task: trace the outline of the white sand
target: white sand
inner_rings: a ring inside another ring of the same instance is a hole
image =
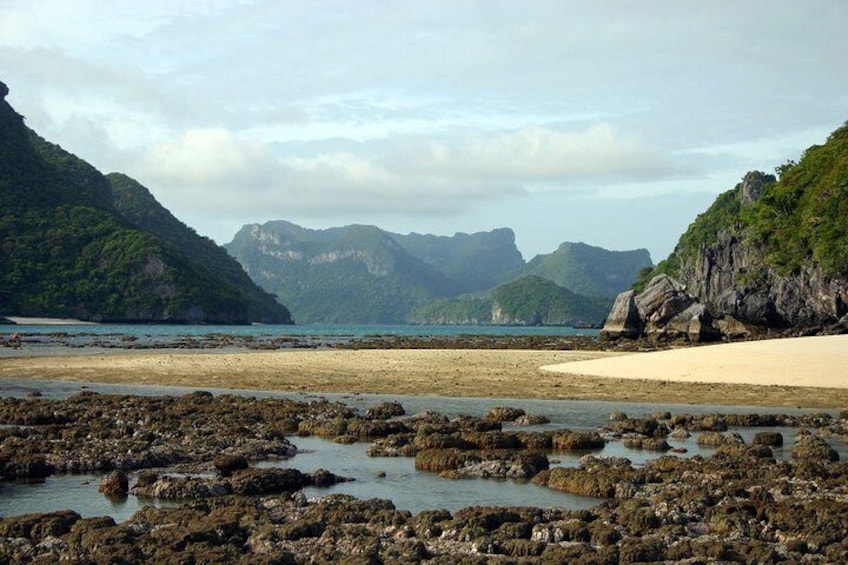
[[[794,386],[834,388],[848,388],[848,335],[782,339],[713,345],[646,353],[639,353],[586,361],[579,361],[541,367],[546,371],[578,375],[685,382]]]
[[[88,322],[76,319],[64,318],[53,318],[31,317],[7,316],[4,318],[18,325],[98,325],[93,322]]]

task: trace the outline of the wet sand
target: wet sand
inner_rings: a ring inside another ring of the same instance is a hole
[[[683,361],[667,360],[663,352],[628,355],[606,352],[503,350],[295,350],[239,353],[161,352],[141,352],[1,359],[0,378],[6,377],[146,385],[170,385],[195,387],[293,391],[317,393],[330,392],[511,398],[580,399],[661,403],[775,406],[842,409],[848,407],[848,386],[838,379],[822,384],[802,379],[805,368],[802,363],[794,370],[798,381],[779,383],[769,381],[766,367],[761,379],[725,379],[720,382],[705,382],[696,377],[681,379],[680,375],[658,369],[646,377],[634,369],[658,358],[670,366],[698,367],[693,360],[712,346],[679,350],[695,357]],[[602,375],[588,374],[593,364],[616,363],[618,372]],[[832,370],[844,376],[848,363],[843,362]],[[744,343],[738,355],[760,342]],[[554,371],[541,369],[553,365],[562,366]]]

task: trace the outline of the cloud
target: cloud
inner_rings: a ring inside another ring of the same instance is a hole
[[[205,211],[209,215],[245,214],[257,217],[303,215],[373,214],[443,215],[458,214],[478,205],[526,195],[533,186],[544,185],[549,190],[586,193],[619,178],[630,181],[664,179],[678,172],[674,162],[651,144],[618,134],[609,124],[599,124],[574,133],[539,127],[427,141],[412,138],[397,146],[384,140],[367,143],[346,143],[343,149],[320,150],[320,144],[306,152],[287,145],[282,149],[246,138],[223,127],[187,130],[178,140],[153,147],[135,168],[146,184],[168,190],[169,197]]]
[[[470,178],[455,178],[439,174],[407,175],[385,167],[381,158],[369,158],[345,152],[339,152],[306,159],[294,158],[285,160],[287,188],[295,203],[300,205],[303,211],[319,212],[362,211],[367,210],[374,213],[441,214],[457,213],[481,200],[497,200],[509,195],[523,193],[521,187],[514,183],[500,182],[488,182],[484,179]]]
[[[202,128],[188,130],[176,141],[155,146],[146,153],[142,167],[155,179],[169,186],[201,186],[237,190],[263,186],[279,175],[279,162],[266,146],[237,138],[232,132],[223,128]]]
[[[437,174],[462,178],[510,180],[526,184],[539,183],[553,183],[572,184],[585,180],[606,181],[611,179],[660,178],[675,173],[675,166],[662,151],[646,142],[621,136],[609,124],[601,123],[577,132],[566,132],[543,127],[532,127],[486,136],[478,135],[460,142],[431,144],[416,155],[408,155],[408,159],[395,165],[400,169],[414,173]]]
[[[0,67],[14,73],[15,83],[9,87],[25,99],[39,96],[43,98],[71,98],[74,103],[68,103],[67,107],[85,108],[99,115],[113,114],[117,111],[126,111],[126,104],[135,111],[143,109],[147,111],[168,108],[176,113],[179,109],[173,107],[175,101],[165,95],[159,86],[137,67],[125,64],[99,63],[69,53],[63,49],[51,47],[17,48],[0,45]]]

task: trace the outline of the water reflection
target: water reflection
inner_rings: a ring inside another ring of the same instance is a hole
[[[303,451],[293,459],[272,464],[291,467],[307,472],[323,468],[338,474],[355,478],[354,482],[337,484],[327,489],[308,488],[305,493],[310,497],[333,493],[346,493],[361,498],[389,498],[400,509],[415,512],[427,509],[446,509],[452,511],[472,505],[526,505],[544,507],[562,506],[573,509],[587,508],[598,502],[594,499],[569,495],[524,482],[480,479],[448,480],[435,474],[415,471],[413,458],[371,458],[366,455],[367,444],[340,445],[328,440],[296,437],[290,440]],[[589,401],[563,401],[428,397],[423,396],[353,395],[326,394],[324,398],[342,401],[362,410],[379,402],[398,399],[410,414],[426,410],[433,410],[452,417],[463,414],[480,417],[494,405],[520,406],[530,414],[546,415],[551,424],[524,429],[553,429],[592,430],[608,421],[611,412],[624,411],[632,417],[644,417],[661,410],[673,413],[778,413],[799,414],[807,411],[778,408],[635,404]],[[166,503],[138,499],[132,495],[124,500],[111,500],[97,492],[100,477],[95,475],[62,475],[50,477],[39,483],[0,482],[0,516],[73,509],[85,517],[109,515],[121,522],[145,505]],[[23,396],[36,389],[46,398],[65,398],[86,389],[110,394],[175,395],[196,391],[190,388],[96,385],[20,379],[3,379],[0,394],[7,396]],[[611,442],[595,454],[626,457],[638,466],[660,455],[656,452],[628,449],[620,442]],[[710,455],[715,450],[697,445],[697,433],[684,440],[669,440],[670,445],[687,450],[676,456]],[[211,390],[217,394],[227,393],[258,397],[279,397],[308,400],[319,397],[312,395],[249,391]],[[789,457],[797,430],[790,428],[766,428],[783,433],[785,445],[774,450],[776,458]],[[560,466],[577,466],[581,454],[554,453],[549,456]],[[762,428],[734,428],[749,444]],[[842,459],[848,458],[848,448],[844,443],[832,441]],[[130,483],[134,484],[136,476],[130,474]]]
[[[354,482],[340,483],[329,488],[306,488],[305,493],[310,497],[332,493],[345,493],[361,498],[386,498],[392,500],[397,508],[415,513],[430,509],[446,509],[452,512],[471,505],[526,505],[542,507],[563,506],[572,509],[585,509],[597,504],[598,500],[554,491],[525,481],[477,479],[449,480],[432,473],[415,471],[413,458],[402,457],[384,458],[367,457],[365,444],[339,445],[331,441],[311,438],[296,438],[292,441],[304,452],[289,460],[265,464],[267,466],[292,467],[308,473],[323,467],[337,474],[354,478]]]

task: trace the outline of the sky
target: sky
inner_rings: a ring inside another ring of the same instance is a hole
[[[245,224],[284,219],[314,229],[358,223],[376,225],[394,232],[448,235],[511,227],[524,258],[553,252],[562,241],[582,242],[615,250],[648,248],[655,263],[667,256],[684,230],[719,194],[734,187],[749,170],[769,171],[822,142],[848,119],[848,3],[843,0],[425,0],[181,0],[0,0],[0,78],[11,90],[7,99],[33,130],[105,172],[123,171],[143,184],[179,219],[223,245]]]

